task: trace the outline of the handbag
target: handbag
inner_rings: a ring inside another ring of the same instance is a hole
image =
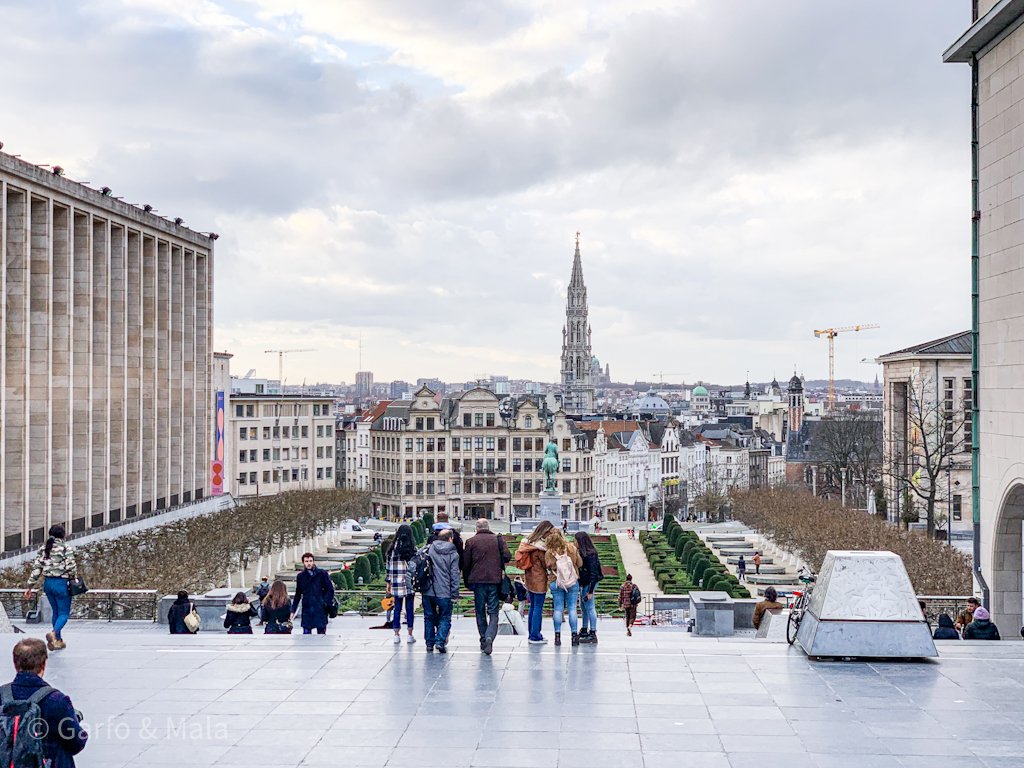
[[[195,608],[194,603],[190,603],[190,611],[183,619],[183,623],[190,633],[197,633],[201,625],[201,618]]]
[[[339,611],[339,605],[338,600],[334,597],[328,607],[328,616],[331,620],[337,618]]]
[[[84,581],[84,578],[79,577],[68,580],[68,586],[69,596],[74,597],[83,594],[89,591],[89,589]]]
[[[505,571],[501,550],[501,538],[495,535],[496,545],[498,549],[499,563],[502,570],[502,575],[498,590],[498,595],[500,603],[507,603],[512,601],[514,592],[511,580]]]

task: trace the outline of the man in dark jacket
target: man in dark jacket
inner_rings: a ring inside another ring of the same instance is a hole
[[[88,736],[81,726],[80,719],[69,698],[58,690],[53,689],[39,703],[41,715],[47,727],[43,741],[44,757],[50,761],[48,765],[52,768],[75,768],[74,756],[85,748]],[[13,660],[17,675],[3,694],[5,702],[8,696],[14,700],[25,701],[41,689],[49,686],[43,679],[48,655],[45,643],[37,638],[28,638],[18,642],[13,649]]]
[[[443,511],[437,512],[437,520],[432,527],[427,541],[428,545],[436,541],[439,535],[442,530],[451,530],[453,535],[452,542],[456,548],[461,561],[464,554],[464,543],[459,531],[450,524],[448,513]]]
[[[325,634],[328,621],[328,611],[335,599],[333,582],[326,571],[316,567],[314,555],[307,552],[302,555],[303,570],[298,573],[296,579],[296,587],[292,603],[292,620],[301,602],[301,624],[304,634],[311,634],[314,628],[318,634]]]
[[[512,558],[504,539],[491,532],[487,519],[479,518],[476,524],[476,533],[466,544],[462,562],[466,585],[473,591],[475,611],[481,650],[490,656],[498,628],[499,589],[504,573],[505,564]]]
[[[454,601],[458,599],[461,577],[459,554],[453,542],[454,532],[451,528],[439,531],[436,540],[427,548],[427,555],[431,562],[432,576],[430,584],[423,594],[423,604],[426,650],[431,653],[435,647],[439,653],[445,653],[449,635]]]
[[[171,634],[193,634],[188,628],[184,621],[185,617],[191,613],[192,605],[187,591],[179,591],[175,601],[171,606],[168,612],[168,619],[169,629]]]

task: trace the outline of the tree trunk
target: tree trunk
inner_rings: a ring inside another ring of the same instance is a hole
[[[932,484],[932,488],[927,499],[926,515],[927,523],[927,537],[934,539],[935,529],[935,520],[934,513],[935,501],[934,484]]]

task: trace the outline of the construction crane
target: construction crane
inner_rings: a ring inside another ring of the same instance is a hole
[[[839,333],[850,332],[857,332],[870,329],[876,329],[880,327],[878,324],[861,324],[858,325],[834,328],[829,328],[813,331],[815,338],[827,337],[829,344],[829,381],[827,407],[830,412],[834,410],[835,402],[834,354],[834,339]]]
[[[652,376],[657,377],[663,386],[665,377],[684,377],[686,374],[682,374],[658,372],[659,373],[652,374]]]
[[[273,349],[264,351],[265,354],[277,354],[279,359],[279,385],[281,394],[284,394],[283,362],[285,354],[298,353],[315,352],[318,350],[306,348],[308,349]]]

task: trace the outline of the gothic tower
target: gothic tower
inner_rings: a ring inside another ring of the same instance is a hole
[[[563,399],[563,409],[569,414],[584,414],[594,411],[594,387],[591,361],[592,357],[591,334],[588,317],[587,295],[583,277],[578,233],[570,283],[567,292],[566,321],[563,331],[563,339],[561,359],[561,376]]]
[[[803,383],[795,371],[789,383],[788,390],[789,405],[788,412],[788,424],[789,432],[793,434],[798,434],[802,426],[804,414],[804,398]]]

